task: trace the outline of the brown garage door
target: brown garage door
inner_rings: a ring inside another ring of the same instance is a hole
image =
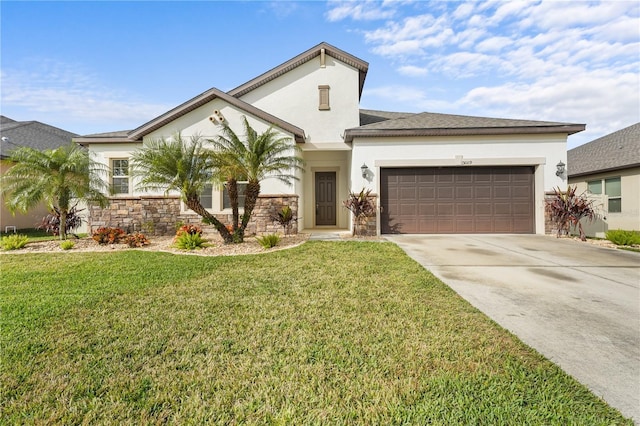
[[[381,233],[534,233],[534,167],[430,167],[428,168],[387,168],[381,170]]]

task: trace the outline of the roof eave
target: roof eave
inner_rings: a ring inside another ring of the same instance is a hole
[[[356,137],[405,137],[428,136],[456,136],[479,135],[496,135],[519,134],[549,134],[558,133],[570,135],[585,130],[586,125],[582,124],[568,124],[570,125],[548,126],[541,126],[529,127],[525,126],[517,127],[499,127],[477,128],[429,128],[407,129],[362,129],[358,128],[348,129],[345,132],[345,142],[350,142]]]
[[[80,139],[87,139],[87,143],[101,143],[108,142],[112,143],[133,142],[140,140],[145,136],[180,117],[213,100],[218,98],[252,115],[267,121],[268,123],[292,134],[296,142],[301,143],[305,141],[304,130],[247,103],[239,99],[233,97],[215,88],[211,88],[203,93],[191,99],[135,129],[128,133],[126,138],[119,137],[103,138],[77,138]]]
[[[131,143],[142,142],[141,139],[136,140],[128,138],[116,137],[77,137],[72,139],[73,142],[77,144],[82,146],[86,146],[90,144],[113,143]]]
[[[607,173],[622,170],[640,167],[640,163],[632,163],[634,164],[629,164],[613,167],[592,170],[579,172],[574,174],[570,173],[568,174],[568,178],[576,178],[586,176]]]

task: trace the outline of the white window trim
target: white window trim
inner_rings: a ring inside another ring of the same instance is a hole
[[[126,157],[114,157],[108,159],[109,169],[110,170],[109,177],[109,186],[111,191],[115,190],[114,182],[114,178],[127,178],[128,184],[127,188],[128,192],[114,192],[110,194],[113,197],[126,197],[132,195],[132,187],[133,185],[132,178],[129,172],[130,162],[130,158]],[[114,162],[122,160],[127,161],[127,175],[121,176],[114,176],[113,172],[114,168]]]

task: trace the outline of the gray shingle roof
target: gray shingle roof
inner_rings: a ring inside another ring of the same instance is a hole
[[[561,133],[572,134],[585,130],[585,125],[568,123],[526,120],[468,116],[425,112],[421,113],[396,113],[377,111],[361,110],[361,127],[347,129],[345,133],[345,142],[351,142],[356,137],[409,136],[479,135],[542,133]]]
[[[362,109],[360,109],[360,125],[362,126],[388,120],[403,118],[411,115],[415,115],[415,113],[394,112]]]
[[[4,116],[0,116],[0,136],[7,139],[0,141],[0,157],[5,158],[9,156],[11,151],[19,147],[29,147],[40,150],[55,149],[61,146],[69,144],[77,134],[70,132],[36,121],[16,121]]]
[[[630,126],[609,134],[585,144],[569,150],[567,154],[567,168],[568,176],[571,177],[640,166],[640,122]]]

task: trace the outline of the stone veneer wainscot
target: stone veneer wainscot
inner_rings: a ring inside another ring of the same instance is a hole
[[[142,196],[140,197],[119,197],[110,199],[110,205],[105,208],[94,206],[89,207],[88,230],[93,233],[98,227],[119,227],[129,232],[139,231],[152,235],[174,235],[177,223],[194,224],[202,224],[200,216],[188,211],[181,211],[181,202],[178,196]],[[246,235],[260,235],[283,232],[282,227],[271,219],[283,206],[288,206],[293,210],[294,218],[298,218],[298,195],[260,195],[246,231]],[[228,213],[214,214],[218,220],[225,224],[232,224],[232,215]],[[297,222],[291,226],[291,234],[297,233]],[[210,232],[215,233],[215,228],[211,225]]]

